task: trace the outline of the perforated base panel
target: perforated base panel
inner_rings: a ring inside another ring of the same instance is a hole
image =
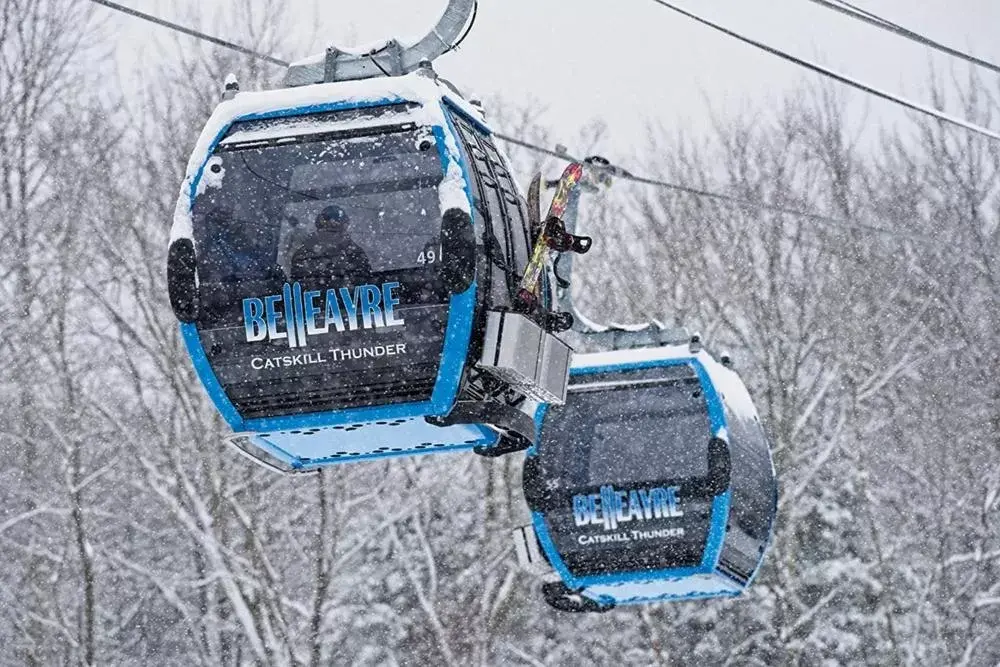
[[[496,432],[484,426],[465,424],[443,427],[428,424],[421,418],[408,418],[361,424],[310,428],[255,434],[246,434],[250,452],[257,449],[297,470],[308,470],[333,464],[397,456],[467,450],[479,446],[494,446],[500,438]]]
[[[736,583],[718,574],[697,574],[680,578],[628,582],[590,586],[583,590],[584,595],[597,601],[613,599],[617,604],[630,604],[659,601],[699,599],[717,597],[731,597],[737,595],[744,589]]]

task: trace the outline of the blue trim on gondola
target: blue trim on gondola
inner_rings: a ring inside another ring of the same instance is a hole
[[[713,570],[717,567],[723,549],[726,529],[729,515],[731,498],[731,491],[727,490],[725,493],[715,496],[712,505],[712,520],[706,540],[706,544],[702,561],[702,567]]]
[[[541,440],[541,434],[544,423],[545,416],[546,416],[550,407],[548,403],[538,404],[535,413],[534,418],[536,433],[535,443],[530,446],[526,451],[526,456],[536,456],[538,453],[538,447]]]
[[[467,444],[449,445],[441,447],[435,447],[428,449],[404,449],[398,452],[382,452],[352,456],[327,457],[320,459],[310,459],[304,463],[300,463],[301,469],[308,470],[334,464],[347,462],[351,463],[380,460],[390,458],[403,457],[426,454],[434,454],[446,452],[458,453],[467,451],[477,446],[495,444],[495,438],[488,438],[484,437],[475,444]]]
[[[731,503],[731,490],[713,498],[712,507],[712,519],[707,535],[701,563],[698,567],[676,568],[653,571],[634,571],[603,575],[574,577],[559,554],[543,515],[538,512],[532,512],[532,523],[540,545],[553,568],[570,589],[584,589],[588,586],[666,579],[674,580],[694,575],[715,573],[722,552]],[[717,436],[726,428],[724,405],[705,366],[697,357],[693,357],[627,362],[612,365],[576,368],[571,369],[570,376],[588,375],[685,365],[692,367],[704,392],[712,433]],[[655,599],[695,599],[703,597],[717,597],[720,593],[707,594],[693,593],[690,598],[673,595]],[[536,422],[540,424],[549,408],[541,405],[535,415]],[[528,456],[537,455],[537,446],[528,450]],[[611,599],[605,600],[593,598],[599,602],[612,600],[617,603],[628,604]]]
[[[376,407],[314,413],[268,418],[258,418],[243,421],[241,430],[259,432],[282,431],[297,429],[370,422],[371,421],[400,419],[431,414],[434,405],[431,400],[418,403],[403,403]]]
[[[412,417],[445,415],[450,411],[458,392],[472,331],[478,284],[474,281],[466,292],[450,297],[448,324],[436,382],[430,401],[298,415],[244,420],[228,397],[211,367],[194,324],[182,325],[182,332],[197,373],[217,409],[233,430],[262,432]],[[189,190],[189,212],[193,209],[199,184],[208,161],[233,124],[240,122],[306,115],[331,111],[368,108],[410,102],[398,96],[369,101],[334,102],[247,114],[233,118],[222,128],[210,144],[202,163],[191,182]],[[437,140],[445,174],[454,160],[448,152],[443,128],[435,126],[433,131]],[[465,191],[472,211],[473,201],[467,167],[459,158],[457,162],[463,173]],[[448,119],[453,141],[458,142],[458,135]],[[277,451],[278,458],[290,457],[286,452]],[[288,462],[294,466],[298,457],[291,457]]]
[[[448,95],[442,97],[443,105],[475,126],[475,127],[488,136],[492,136],[493,130],[481,120],[468,113],[458,104],[452,100]]]
[[[438,371],[438,379],[431,402],[442,401],[441,411],[434,414],[445,414],[449,412],[456,398],[464,368],[473,327],[478,285],[478,281],[474,280],[471,287],[463,295],[452,297],[450,313],[443,354]],[[457,164],[463,175],[463,187],[470,212],[469,223],[475,226],[470,213],[475,209],[471,187],[472,179],[459,150]],[[438,142],[446,175],[453,161],[447,150],[446,139],[443,128],[435,127],[433,131]],[[453,142],[458,146],[459,136],[447,113],[443,113]],[[442,390],[442,380],[443,376],[448,384]]]
[[[614,373],[624,371],[630,371],[684,365],[702,365],[700,360],[694,356],[689,357],[645,360],[641,361],[623,362],[617,364],[601,366],[575,367],[571,368],[570,376],[604,373]]]
[[[261,448],[276,458],[285,462],[292,468],[300,471],[305,469],[302,459],[286,451],[276,444],[267,439],[263,438],[258,435],[251,439],[252,444]]]
[[[556,547],[549,531],[543,514],[533,510],[531,514],[533,527],[537,539],[542,548],[549,563],[567,585],[571,587],[580,587],[573,583],[576,580],[562,559]]]
[[[241,430],[242,419],[235,407],[229,399],[218,380],[204,350],[196,324],[190,323],[180,323],[180,330],[196,373],[220,414],[230,427],[236,430]]]
[[[478,429],[480,436],[474,441],[468,441],[461,444],[406,448],[399,451],[377,451],[361,454],[344,454],[337,456],[310,458],[304,458],[288,452],[263,434],[253,434],[250,440],[251,444],[263,450],[275,458],[283,462],[296,471],[308,471],[339,463],[371,461],[397,457],[440,453],[445,452],[464,452],[479,446],[491,446],[496,444],[498,437],[495,431],[478,424],[469,424],[468,427]]]
[[[726,427],[725,407],[708,371],[704,365],[700,360],[695,359],[690,362],[698,377],[707,403],[711,426],[714,434],[718,437]]]

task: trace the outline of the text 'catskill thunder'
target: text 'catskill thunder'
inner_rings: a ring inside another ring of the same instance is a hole
[[[299,282],[284,285],[281,294],[243,300],[243,314],[247,342],[287,340],[290,348],[307,347],[307,336],[330,333],[331,328],[339,332],[388,327],[404,326],[405,320],[396,317],[395,308],[400,302],[396,292],[400,286],[398,282],[384,283],[380,286],[368,284],[351,288],[344,287],[322,291],[303,291]]]

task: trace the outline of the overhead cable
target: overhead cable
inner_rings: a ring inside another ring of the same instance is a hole
[[[952,124],[989,138],[1000,141],[1000,134],[989,129],[922,104],[908,100],[837,72],[825,67],[792,55],[729,29],[664,0],[652,0],[653,2],[735,39],[795,64],[872,95],[934,118],[942,122]]]
[[[995,64],[967,53],[943,44],[889,20],[862,9],[845,1],[835,2],[828,0],[809,0],[809,1],[831,10],[835,11],[929,47],[951,56],[961,59],[973,64],[990,70],[996,73],[1000,73],[1000,65]]]
[[[829,226],[864,231],[927,244],[939,247],[941,243],[932,236],[898,231],[847,219],[831,217],[802,210],[762,202],[758,202],[708,190],[637,175],[625,169],[614,165],[606,166],[590,163],[589,168],[606,171],[615,177],[628,181],[674,191],[699,197],[712,199],[746,209],[754,208],[811,220]],[[500,133],[494,133],[495,137],[505,142],[522,147],[528,150],[570,162],[584,162],[579,158],[571,155],[564,151],[551,149]]]
[[[725,194],[637,175],[617,166],[590,165],[595,168],[605,170],[618,178],[642,184],[724,202],[744,208],[756,208],[812,220],[823,224],[869,232],[937,245],[937,241],[926,235],[904,233],[858,222],[830,217],[795,209],[747,200]],[[186,27],[106,0],[89,0],[95,3],[155,24],[277,65],[288,66],[288,62]],[[565,152],[546,148],[511,136],[495,133],[497,138],[508,143],[563,160],[578,162],[582,161]]]
[[[287,67],[289,63],[281,59],[255,51],[247,47],[242,46],[160,18],[108,0],[89,0],[94,3],[105,7],[176,31],[238,52],[251,57],[277,65]]]
[[[895,25],[887,19],[879,16],[856,5],[851,4],[845,0],[834,0],[840,5],[844,6],[877,22],[889,25]]]

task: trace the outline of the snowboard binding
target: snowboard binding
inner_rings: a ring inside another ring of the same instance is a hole
[[[568,588],[562,581],[543,583],[542,588],[543,596],[547,604],[557,610],[572,613],[605,613],[615,608],[615,604],[600,603],[584,596],[579,593]]]
[[[574,235],[566,231],[565,222],[561,219],[555,216],[548,218],[543,229],[543,239],[549,249],[559,253],[570,252],[578,254],[585,254],[591,249],[593,242],[592,237]]]
[[[575,323],[575,319],[572,313],[568,312],[550,312],[546,314],[545,329],[551,333],[555,334],[562,333],[571,329]]]

